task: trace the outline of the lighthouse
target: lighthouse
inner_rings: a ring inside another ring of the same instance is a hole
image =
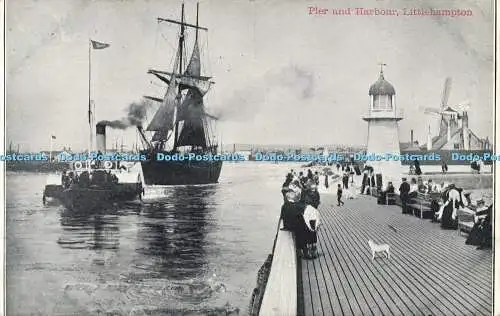
[[[378,80],[370,86],[369,91],[370,102],[368,113],[363,119],[368,122],[367,149],[367,154],[381,155],[383,159],[379,160],[367,161],[366,163],[374,168],[374,172],[382,174],[383,184],[384,188],[389,180],[395,185],[400,182],[403,169],[401,161],[394,159],[387,159],[387,154],[392,155],[400,155],[398,123],[402,118],[396,110],[396,95],[394,87],[385,79],[383,71],[385,64],[381,64],[380,74]]]

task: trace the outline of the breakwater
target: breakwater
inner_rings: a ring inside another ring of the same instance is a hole
[[[69,169],[69,164],[66,162],[53,162],[45,161],[27,160],[22,161],[5,161],[6,171],[23,172],[48,172],[63,171]]]
[[[273,255],[271,253],[259,270],[258,273],[256,286],[253,291],[251,300],[249,306],[249,312],[248,310],[250,316],[258,316],[262,302],[269,275],[272,263],[272,259]]]

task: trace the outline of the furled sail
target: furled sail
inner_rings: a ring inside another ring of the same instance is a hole
[[[196,89],[201,93],[199,94],[205,95],[209,90],[211,86],[214,82],[210,81],[211,77],[203,76],[192,76],[185,74],[181,76],[176,76],[177,83],[181,89]],[[154,75],[165,83],[170,84],[171,80],[163,75],[173,76],[173,73],[171,72],[162,71],[150,69],[148,72]]]
[[[158,110],[147,128],[148,131],[160,131],[164,132],[173,129],[174,121],[174,114],[177,102],[178,102],[177,95],[178,97],[178,81],[176,80],[177,76],[177,70],[179,59],[179,51],[178,51],[175,59],[174,68],[172,75],[173,80],[169,83],[162,105],[159,110]]]
[[[210,88],[210,87],[213,82],[210,81],[211,77],[201,76],[201,67],[200,50],[197,40],[194,45],[192,54],[189,62],[184,73],[180,76],[176,76],[176,79],[181,87],[181,89],[196,89],[202,96],[206,94]],[[170,80],[161,75],[164,74],[173,76],[173,73],[161,71],[153,70],[148,71],[153,74],[161,80],[170,84]]]
[[[200,93],[200,94],[205,95],[209,90],[213,82],[205,78],[207,77],[198,77],[182,76],[180,79],[180,84],[189,87],[197,89]]]

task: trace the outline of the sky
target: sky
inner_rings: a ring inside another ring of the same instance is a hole
[[[409,141],[411,128],[417,140],[425,143],[429,123],[433,133],[437,133],[439,118],[423,113],[422,107],[439,107],[445,77],[452,77],[449,105],[470,101],[469,126],[477,136],[493,138],[493,29],[494,25],[492,1],[417,0],[333,1],[239,0],[200,0],[200,25],[210,29],[200,35],[204,74],[213,76],[214,85],[206,98],[207,112],[220,116],[217,126],[217,138],[226,143],[281,144],[345,144],[362,145],[366,143],[367,123],[360,118],[369,110],[368,88],[379,78],[379,62],[386,63],[385,78],[395,87],[397,108],[403,110],[404,118],[399,124],[400,141]],[[69,145],[73,149],[87,148],[89,131],[87,114],[88,100],[89,39],[111,44],[109,48],[91,51],[92,65],[91,96],[95,103],[97,120],[120,120],[129,104],[140,100],[143,95],[163,96],[167,87],[146,72],[149,68],[171,71],[178,27],[156,22],[157,16],[179,20],[181,1],[147,0],[18,0],[7,2],[7,20],[6,45],[7,71],[6,96],[7,140],[27,151],[48,150],[51,136],[55,134],[54,149]],[[405,8],[470,9],[474,15],[467,17],[409,16],[319,16],[307,14],[310,6],[332,9],[357,8],[401,9]],[[108,147],[117,139],[130,148],[137,139],[135,128],[124,132],[108,130]],[[195,23],[196,1],[185,1],[187,23]],[[188,33],[187,44],[192,44],[193,35]]]

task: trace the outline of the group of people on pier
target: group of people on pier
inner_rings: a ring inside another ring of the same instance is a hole
[[[306,258],[315,258],[317,255],[317,230],[319,226],[319,214],[317,209],[320,203],[320,196],[317,188],[319,184],[319,177],[318,173],[313,174],[310,169],[305,177],[301,171],[298,177],[292,170],[286,177],[281,190],[284,201],[281,211],[280,217],[283,221],[283,230],[293,231],[295,234],[297,247],[300,251],[302,256]]]
[[[453,184],[446,185],[442,182],[441,186],[434,185],[430,179],[424,184],[419,176],[419,179],[411,178],[411,185],[408,183],[406,178],[402,178],[402,182],[399,189],[400,197],[402,205],[402,213],[407,214],[412,213],[409,207],[411,199],[416,197],[419,192],[425,194],[438,193],[439,198],[431,200],[431,211],[434,212],[432,221],[440,223],[443,229],[458,229],[458,212],[471,205],[470,193],[465,193],[463,189],[457,187]],[[477,207],[474,216],[474,226],[465,243],[470,244],[477,245],[479,249],[491,247],[492,241],[492,228],[491,221],[492,205],[486,207],[482,199],[477,202]]]

